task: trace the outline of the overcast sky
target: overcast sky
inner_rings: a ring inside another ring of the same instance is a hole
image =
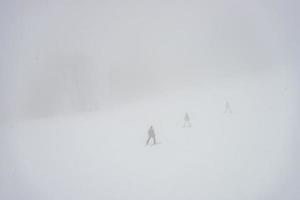
[[[51,110],[73,110],[70,104],[104,104],[112,101],[112,95],[119,101],[132,97],[137,98],[188,86],[195,87],[206,85],[217,87],[231,81],[239,81],[250,77],[254,78],[282,72],[289,78],[299,72],[297,65],[299,64],[299,2],[294,0],[261,0],[241,1],[237,0],[185,1],[156,0],[150,1],[137,0],[127,1],[96,1],[62,0],[36,1],[30,0],[22,1],[2,0],[0,4],[0,23],[1,27],[0,38],[0,69],[1,109],[3,113],[10,114],[30,107],[36,109],[47,107]],[[70,99],[78,103],[69,103]],[[78,90],[82,92],[76,97]]]

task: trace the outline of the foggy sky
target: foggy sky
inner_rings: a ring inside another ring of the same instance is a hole
[[[54,113],[90,110],[108,106],[113,102],[122,102],[129,99],[136,99],[186,87],[200,87],[207,84],[216,87],[232,82],[238,82],[246,78],[266,77],[283,71],[288,79],[297,79],[299,59],[299,27],[298,1],[268,0],[241,1],[233,0],[193,1],[62,1],[57,0],[47,1],[7,1],[0,2],[0,22],[1,26],[0,39],[0,76],[1,102],[0,109],[4,119],[16,115],[25,116],[32,115],[42,116]]]

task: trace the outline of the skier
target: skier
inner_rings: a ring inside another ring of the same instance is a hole
[[[187,124],[187,127],[191,127],[190,118],[188,114],[189,113],[185,113],[184,119],[184,123],[183,127],[185,128]]]
[[[226,101],[225,104],[225,109],[224,114],[227,113],[227,112],[232,113],[232,111],[230,105],[228,101]]]
[[[148,131],[148,138],[146,144],[146,145],[150,145],[149,144],[152,138],[153,142],[153,145],[157,144],[156,139],[156,137],[153,126],[151,126]]]

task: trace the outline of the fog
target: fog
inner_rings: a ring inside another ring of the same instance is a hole
[[[112,102],[121,103],[127,100],[137,100],[143,96],[151,97],[158,93],[185,87],[209,85],[215,87],[226,84],[228,80],[240,82],[245,78],[263,76],[267,77],[274,73],[284,73],[283,77],[287,78],[297,70],[299,47],[299,22],[296,10],[298,3],[294,1],[222,1],[131,1],[125,2],[119,1],[41,1],[1,1],[1,108],[2,118],[42,116],[108,107]]]
[[[294,0],[253,0],[249,1],[225,0],[198,1],[194,0],[180,1],[162,0],[100,1],[58,0],[33,1],[1,0],[0,5],[0,133],[2,162],[0,188],[0,199],[19,199],[23,194],[25,199],[119,199],[125,195],[125,199],[242,199],[283,199],[296,200],[300,198],[297,190],[300,186],[299,179],[299,124],[300,28],[299,2]],[[161,134],[162,145],[144,150],[145,131],[153,124],[157,134]],[[171,139],[173,134],[180,136],[182,130],[181,123],[185,112],[191,113],[192,125],[189,138]],[[223,114],[225,102],[229,102],[232,107],[232,116]],[[90,182],[83,190],[72,181],[77,174],[79,182]],[[162,191],[151,178],[155,178],[170,187]],[[221,167],[200,165],[213,160]],[[243,153],[236,161],[232,157],[239,149]],[[75,163],[79,164],[65,175],[66,168]],[[154,167],[151,177],[141,172]],[[68,140],[74,132],[77,139],[70,144]],[[78,160],[74,160],[71,154],[78,151]],[[244,156],[248,157],[247,166],[242,165]],[[92,172],[86,174],[81,171],[90,167]],[[175,170],[188,176],[177,177]],[[94,142],[103,139],[107,142],[103,145]],[[167,171],[173,164],[178,166],[172,171]],[[125,189],[126,183],[133,179],[133,183]],[[149,195],[147,187],[157,193]],[[161,168],[149,161],[162,163]],[[181,188],[182,192],[166,195]],[[81,154],[76,145],[83,145]],[[97,185],[107,189],[99,192]],[[119,134],[129,134],[131,140]],[[122,141],[127,141],[129,147],[123,146]],[[96,177],[104,177],[105,181],[101,182]],[[230,169],[229,176],[222,169]],[[174,152],[180,154],[177,158],[172,156]],[[249,184],[249,188],[243,188],[242,184]],[[225,158],[234,160],[222,163]],[[145,164],[138,164],[138,159],[142,160]],[[257,163],[266,164],[258,168]],[[54,145],[59,141],[56,152]],[[200,155],[203,160],[194,159]],[[229,135],[227,139],[221,133]],[[191,174],[187,171],[191,165]],[[58,163],[59,167],[52,169]],[[136,193],[131,191],[141,189]]]

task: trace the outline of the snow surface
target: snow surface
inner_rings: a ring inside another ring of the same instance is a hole
[[[290,129],[294,126],[289,119],[294,116],[286,102],[292,99],[285,96],[272,101],[272,105],[267,104],[274,96],[261,98],[255,95],[260,92],[256,88],[255,93],[250,90],[244,91],[225,91],[237,95],[231,100],[232,114],[224,114],[225,102],[221,99],[225,92],[207,90],[201,94],[193,90],[180,91],[147,100],[124,105],[101,111],[62,117],[39,119],[1,125],[1,148],[2,164],[0,173],[2,178],[0,199],[15,199],[46,200],[55,199],[59,200],[70,199],[74,200],[93,199],[110,200],[114,199],[147,200],[179,199],[234,200],[272,199],[277,187],[279,189],[295,166],[293,162],[294,156],[293,133]],[[153,125],[160,145],[145,146],[149,125]],[[184,112],[189,112],[193,128],[183,128]]]

